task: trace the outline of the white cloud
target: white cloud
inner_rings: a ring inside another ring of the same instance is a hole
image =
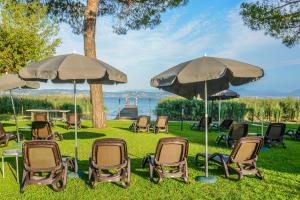
[[[283,65],[300,64],[299,55],[300,49],[299,45],[290,49],[281,44],[281,40],[276,40],[266,35],[262,32],[254,32],[244,25],[240,16],[238,8],[234,8],[226,13],[219,13],[213,16],[209,13],[190,17],[186,12],[180,13],[172,12],[159,26],[152,30],[129,31],[126,35],[117,35],[112,32],[112,20],[109,18],[99,18],[97,24],[96,45],[98,58],[118,68],[127,74],[129,82],[123,85],[104,87],[108,90],[139,89],[149,88],[149,82],[151,77],[174,65],[187,60],[202,56],[205,53],[214,56],[226,57],[240,60],[268,68],[279,67]],[[58,50],[58,54],[74,52],[83,53],[83,40],[82,36],[75,36],[67,25],[62,25],[60,32],[63,43]]]

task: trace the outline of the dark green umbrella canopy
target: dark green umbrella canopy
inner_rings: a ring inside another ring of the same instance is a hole
[[[20,88],[37,89],[41,86],[40,85],[38,82],[32,81],[26,81],[22,79],[16,74],[5,74],[0,77],[0,91],[6,91],[15,89]]]
[[[64,83],[62,82],[72,83],[75,79],[77,83],[85,81],[106,84],[123,83],[127,83],[127,76],[122,72],[106,63],[102,61],[84,56],[77,54],[66,54],[52,57],[32,64],[20,70],[19,74],[23,79],[30,80],[38,80],[42,81],[51,80],[54,82]]]
[[[208,176],[208,119],[207,104],[208,96],[214,95],[216,93],[228,89],[230,85],[237,86],[263,78],[264,72],[261,68],[242,62],[229,59],[212,57],[207,57],[205,56],[179,64],[171,68],[152,78],[150,84],[153,86],[178,95],[190,99],[195,98],[201,98],[205,100],[205,173],[205,177],[200,176],[195,179],[206,182],[213,182],[217,179]]]
[[[127,83],[127,76],[122,72],[102,61],[84,56],[76,54],[68,54],[66,55],[61,55],[48,58],[39,62],[33,63],[27,67],[24,68],[19,71],[19,76],[26,80],[37,80],[44,81],[51,80],[56,83],[74,83],[74,102],[75,124],[77,124],[76,89],[76,83],[82,83],[86,81],[90,83],[112,84],[117,83]],[[77,126],[75,126],[75,172],[78,173],[78,157]]]
[[[230,90],[224,90],[208,97],[208,100],[224,100],[228,99],[239,98],[240,96],[237,92]]]
[[[151,86],[156,87],[189,99],[196,97],[204,98],[204,82],[207,82],[207,91],[208,97],[218,92],[228,89],[230,85],[237,86],[250,82],[257,80],[263,76],[264,72],[261,68],[242,62],[229,59],[212,57],[207,57],[205,56],[179,64],[167,70],[156,76],[151,79]]]
[[[5,74],[0,77],[0,91],[10,91],[10,97],[11,99],[14,116],[17,134],[17,138],[19,143],[20,139],[18,124],[15,108],[14,102],[12,94],[12,90],[19,88],[36,89],[37,89],[41,86],[40,85],[38,82],[30,81],[26,81],[22,79],[16,74]]]

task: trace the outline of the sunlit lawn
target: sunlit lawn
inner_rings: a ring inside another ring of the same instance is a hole
[[[221,168],[214,164],[210,164],[209,169],[209,174],[217,176],[217,183],[211,185],[200,183],[195,181],[195,177],[199,175],[204,175],[204,168],[196,168],[193,162],[194,155],[198,152],[204,152],[204,133],[196,131],[189,131],[187,122],[184,126],[184,130],[180,132],[180,123],[170,122],[170,130],[169,134],[161,133],[156,135],[152,133],[135,133],[131,132],[127,129],[131,122],[129,121],[108,121],[108,127],[104,129],[98,130],[91,128],[90,122],[85,122],[83,127],[79,132],[79,169],[86,173],[83,177],[76,179],[69,178],[67,188],[62,192],[54,192],[50,187],[44,186],[29,186],[23,195],[19,193],[19,186],[16,182],[15,175],[15,158],[5,159],[5,178],[0,177],[0,195],[1,199],[90,199],[196,199],[300,199],[300,142],[293,141],[286,136],[287,150],[280,147],[275,147],[268,151],[262,152],[258,161],[258,166],[263,172],[265,179],[262,181],[254,177],[246,177],[239,181],[235,181],[236,175],[231,175],[232,179],[226,179]],[[117,184],[109,183],[98,184],[96,189],[91,189],[87,180],[88,161],[91,151],[92,144],[95,139],[104,137],[113,137],[125,139],[128,145],[129,154],[132,160],[132,180],[131,185],[128,189],[124,189]],[[188,138],[190,143],[189,156],[188,162],[189,166],[189,170],[190,184],[186,184],[179,180],[165,179],[161,184],[157,185],[149,181],[148,168],[141,169],[140,164],[141,160],[146,153],[154,152],[158,139],[164,137],[169,137],[171,136],[180,136]],[[64,141],[57,141],[63,155],[74,156],[74,137],[73,130],[69,130],[64,129],[62,124],[56,124],[54,129],[64,134]],[[229,153],[230,149],[225,148],[225,146],[216,146],[214,140],[218,134],[212,130],[209,137],[209,152],[220,152]],[[7,131],[14,129],[13,124],[4,121]],[[4,149],[17,148],[11,145],[15,142],[11,141],[8,147],[0,149],[0,155]],[[30,132],[23,131],[26,139],[30,139]],[[259,131],[259,129],[254,128],[249,131],[252,132]],[[22,169],[20,169],[20,178],[22,174]],[[27,125],[24,121],[22,125]]]

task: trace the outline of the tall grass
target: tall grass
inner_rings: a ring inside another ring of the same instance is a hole
[[[221,114],[224,118],[230,118],[238,121],[242,120],[257,121],[271,121],[275,122],[282,121],[299,121],[300,117],[300,99],[292,97],[285,98],[244,98],[222,101]],[[158,115],[168,115],[171,119],[176,120],[181,119],[182,115],[182,109],[184,109],[184,113],[183,118],[187,120],[196,120],[204,115],[204,102],[197,100],[188,100],[181,98],[176,98],[175,97],[162,99],[157,106],[156,111]],[[212,116],[214,120],[218,120],[218,104],[215,100],[215,103],[209,102],[209,112],[210,116]]]

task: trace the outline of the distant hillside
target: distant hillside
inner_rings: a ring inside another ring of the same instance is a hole
[[[129,90],[131,91],[108,92],[104,92],[104,97],[110,97],[125,98],[126,96],[131,97],[146,98],[159,99],[171,96],[175,96],[174,94],[166,92],[162,90]],[[246,89],[242,87],[233,87],[235,88],[230,88],[240,94],[241,97],[284,97],[289,96],[300,97],[300,89],[289,92],[290,91],[284,92],[285,91],[269,90],[258,90]],[[28,89],[24,90],[18,90],[14,91],[15,94],[20,95],[44,96],[51,95],[73,95],[73,90],[67,89],[51,89],[33,90]],[[89,95],[89,90],[77,90],[77,94],[80,95]]]
[[[134,91],[130,91],[110,92],[104,92],[104,97],[124,97],[124,99],[127,95],[129,97],[148,98],[155,98],[160,99],[169,96],[173,95],[172,94],[161,90],[162,91],[147,91],[138,90]],[[53,89],[33,90],[28,89],[24,90],[16,90],[14,93],[18,95],[28,95],[37,96],[56,95],[73,95],[73,90],[63,89]],[[89,90],[77,90],[77,94],[80,95],[89,95]]]

